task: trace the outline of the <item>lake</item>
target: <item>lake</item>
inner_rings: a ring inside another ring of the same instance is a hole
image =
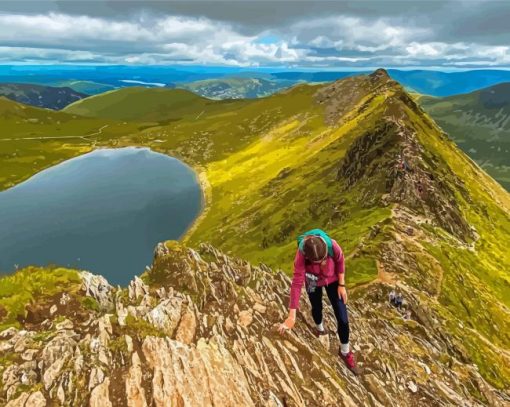
[[[179,160],[144,148],[129,147],[117,149],[100,149],[66,161],[39,173],[22,183],[0,193],[0,272],[12,272],[17,267],[53,264],[85,270],[105,276],[112,284],[126,285],[134,276],[142,273],[147,265],[151,264],[155,245],[161,241],[180,238],[195,220],[203,205],[202,191],[194,171]]]

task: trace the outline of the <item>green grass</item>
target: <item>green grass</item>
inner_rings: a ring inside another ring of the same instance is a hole
[[[209,104],[213,102],[188,91],[180,89],[155,88],[129,87],[118,90],[110,91],[77,101],[63,109],[66,113],[89,117],[133,121],[149,122],[180,119],[181,115],[192,111],[198,113]]]
[[[11,275],[7,275],[0,277],[0,306],[5,310],[6,314],[0,321],[0,330],[7,328],[9,326],[19,326],[17,318],[25,316],[25,306],[30,303],[36,301],[42,301],[60,292],[77,292],[81,286],[81,280],[77,272],[73,270],[62,268],[27,267],[18,271]]]
[[[86,296],[81,298],[81,303],[84,308],[92,311],[99,312],[101,308],[101,307],[97,300],[96,299],[91,297]]]
[[[350,287],[370,282],[376,278],[377,274],[377,267],[374,258],[357,257],[352,259],[347,262],[346,277],[348,274],[348,283]]]
[[[160,330],[145,320],[133,317],[132,315],[128,315],[125,320],[125,330],[131,335],[138,338],[142,339],[148,336],[165,337],[166,333]]]

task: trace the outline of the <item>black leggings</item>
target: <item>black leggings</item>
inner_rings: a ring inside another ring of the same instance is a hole
[[[333,309],[337,322],[337,329],[341,344],[345,344],[349,342],[349,324],[348,320],[347,307],[342,298],[338,294],[338,281],[336,281],[326,286],[325,286],[328,297]],[[322,322],[322,287],[316,287],[313,293],[307,293],[312,307],[312,317],[317,325]]]

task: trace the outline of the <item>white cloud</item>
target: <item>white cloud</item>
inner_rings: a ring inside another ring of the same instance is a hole
[[[407,54],[401,56],[408,57],[424,61],[429,60],[442,60],[444,64],[467,65],[487,65],[491,66],[498,65],[502,65],[510,63],[510,47],[506,46],[491,46],[475,44],[475,43],[468,44],[460,42],[451,44],[439,42],[425,43],[419,43],[413,42],[406,47]]]
[[[426,57],[437,57],[441,55],[444,51],[446,44],[438,43],[421,43],[413,42],[404,48],[410,56],[417,57],[425,56]]]
[[[299,22],[290,27],[297,40],[303,44],[327,48],[334,47],[340,50],[354,50],[372,52],[384,50],[392,47],[401,46],[412,38],[419,38],[428,35],[429,30],[417,27],[409,27],[384,19],[371,20],[348,16],[332,16],[327,18],[315,19]]]
[[[285,65],[346,66],[463,65],[486,65],[492,66],[510,64],[510,47],[458,42],[451,43],[434,40],[434,33],[430,27],[420,27],[415,22],[384,18],[369,19],[360,17],[335,15],[324,18],[314,18],[250,35],[242,34],[235,26],[201,17],[138,15],[116,21],[105,18],[50,13],[36,15],[0,14],[0,61],[4,63],[15,62],[87,62],[131,64],[170,64],[187,63],[241,66]]]
[[[74,51],[57,49],[22,47],[10,47],[0,46],[0,62],[7,63],[20,61],[31,62],[51,61],[74,62],[82,62],[91,63],[96,61],[99,62],[104,62],[102,55],[87,51]]]
[[[154,33],[136,23],[112,21],[84,16],[74,16],[51,13],[46,15],[0,15],[0,41],[3,43],[22,40],[35,43],[47,43],[60,44],[66,41],[81,40],[124,41],[149,41]]]

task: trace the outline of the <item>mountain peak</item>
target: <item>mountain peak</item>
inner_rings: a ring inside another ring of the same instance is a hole
[[[361,75],[344,78],[322,86],[315,94],[315,102],[325,105],[326,117],[326,122],[331,125],[336,124],[343,116],[352,111],[356,111],[356,107],[366,99],[372,99],[378,95],[382,95],[386,97],[396,93],[402,92],[403,88],[395,81],[390,78],[384,69],[380,69],[369,75]]]
[[[379,68],[369,75],[370,78],[375,79],[381,80],[382,79],[387,80],[391,79],[390,75],[388,73],[385,69],[381,68]]]

